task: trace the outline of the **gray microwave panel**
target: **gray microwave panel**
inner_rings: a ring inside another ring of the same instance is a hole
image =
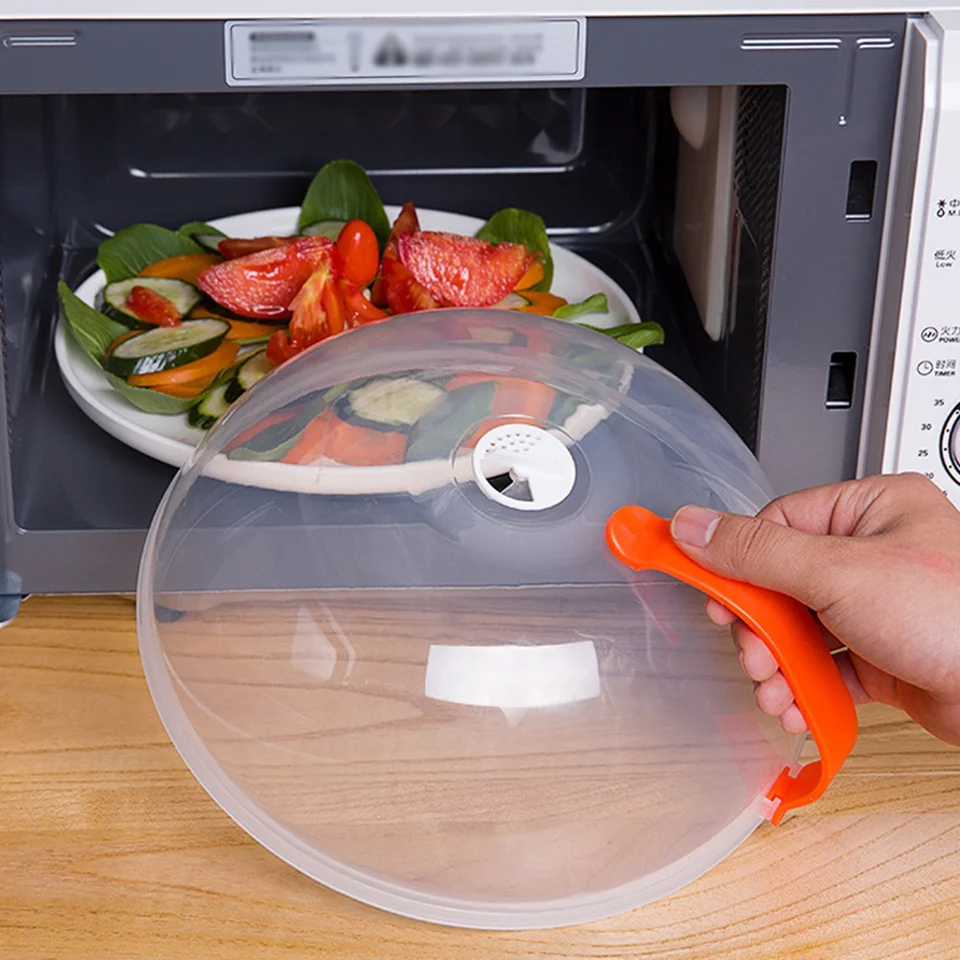
[[[501,62],[484,68],[482,77],[442,71],[439,65],[429,79],[417,69],[373,71],[368,58],[376,59],[377,48],[367,49],[356,78],[321,77],[320,64],[314,64],[312,77],[288,77],[281,82],[267,72],[263,81],[252,79],[250,52],[243,54],[243,43],[256,33],[254,22],[129,20],[0,23],[0,94],[226,92],[237,85],[275,89],[310,89],[325,81],[344,88],[462,85],[597,85],[756,84],[760,83],[847,85],[849,52],[861,38],[895,39],[897,61],[903,16],[853,17],[800,16],[652,18],[531,18],[523,21],[512,47],[504,44],[502,23],[495,32],[501,47],[490,46],[488,56],[499,49]],[[539,36],[540,52],[524,71],[510,70],[505,58]],[[438,38],[449,37],[441,22],[419,27],[435,54],[443,50]],[[358,21],[337,21],[336,29],[367,37]],[[483,33],[472,34],[475,23],[461,36],[476,44]],[[375,20],[369,27],[371,40],[383,34]],[[308,21],[314,33],[326,28],[323,21]],[[466,56],[468,43],[460,43],[460,54]],[[349,46],[340,55],[349,57]]]

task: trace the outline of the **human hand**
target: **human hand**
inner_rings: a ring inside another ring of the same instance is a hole
[[[845,682],[856,703],[876,701],[900,708],[938,738],[960,745],[960,513],[931,482],[917,474],[874,477],[805,490],[772,501],[754,519],[685,506],[674,515],[670,528],[677,545],[694,560],[715,572],[789,595],[814,611],[831,649],[848,648],[835,656]],[[716,624],[731,624],[744,671],[757,683],[756,700],[761,711],[779,717],[784,730],[796,734],[807,728],[786,681],[764,643],[726,608],[710,599],[706,612]]]

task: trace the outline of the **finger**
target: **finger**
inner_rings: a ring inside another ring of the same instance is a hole
[[[793,694],[784,676],[778,672],[774,676],[758,685],[755,694],[757,704],[761,711],[771,716],[779,717],[795,703]]]
[[[695,561],[718,573],[786,594],[815,609],[824,608],[842,594],[850,577],[851,556],[859,545],[856,541],[842,538],[815,536],[769,520],[722,513],[688,505],[677,512],[671,521],[671,533],[678,546]]]
[[[894,677],[852,653],[846,651],[833,656],[835,661],[854,702],[858,705],[875,701],[896,707],[901,707],[900,697],[897,682]]]
[[[943,497],[937,485],[919,473],[871,476],[858,480],[831,484],[791,493],[772,501],[759,512],[757,516],[810,534],[822,536],[867,536],[887,530],[906,514],[915,517],[919,514],[941,516],[943,508]]]
[[[793,704],[782,713],[779,718],[782,727],[787,733],[796,735],[804,733],[808,729],[806,722],[797,706]]]
[[[841,483],[833,483],[803,490],[780,497],[770,502],[756,514],[759,518],[787,526],[812,535],[822,536],[834,533],[845,535],[833,530],[831,519],[837,504],[844,495],[847,484]]]
[[[759,512],[757,516],[815,536],[851,536],[858,533],[858,526],[864,514],[876,499],[888,489],[893,478],[887,477],[869,477],[861,480],[828,484],[791,493],[772,501]]]
[[[719,602],[709,597],[706,604],[706,612],[709,619],[715,624],[719,626],[727,626],[733,623],[737,620],[737,616]]]
[[[791,734],[799,734],[807,731],[807,724],[795,702],[786,679],[778,672],[772,677],[758,684],[755,696],[758,708],[765,714],[778,717],[784,730]],[[895,690],[895,680],[885,674],[877,678],[879,696],[871,695],[864,686],[849,654],[845,652],[835,656],[838,668],[854,703],[859,704],[877,701],[899,706],[899,697]]]
[[[740,661],[744,671],[748,677],[756,682],[762,682],[772,679],[778,672],[778,664],[766,644],[744,624],[737,622],[733,628],[733,635],[740,649]]]

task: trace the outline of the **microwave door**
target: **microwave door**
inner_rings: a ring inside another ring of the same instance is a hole
[[[910,18],[907,28],[883,242],[858,470],[861,475],[877,472],[919,472],[938,484],[946,496],[960,507],[960,313],[955,306],[960,298],[960,95],[960,11]]]

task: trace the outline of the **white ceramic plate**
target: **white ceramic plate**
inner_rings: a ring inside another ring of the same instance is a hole
[[[146,413],[132,406],[112,388],[98,366],[81,350],[62,317],[55,335],[55,357],[70,396],[93,422],[119,441],[152,458],[180,469],[189,460],[205,433],[188,425],[186,415],[165,416]],[[312,467],[292,467],[283,464],[255,463],[223,460],[204,472],[218,474],[227,481],[305,492],[358,494],[365,493],[410,491],[432,485],[436,464],[424,463],[375,468],[329,467],[322,471]],[[641,320],[635,308],[623,290],[599,268],[566,249],[550,245],[555,267],[552,291],[574,303],[600,291],[608,296],[609,314],[589,317],[595,326],[610,327]],[[295,234],[299,207],[288,207],[242,214],[210,221],[212,225],[234,238]],[[417,211],[424,229],[473,235],[484,221],[453,213],[423,209]],[[91,306],[106,282],[102,271],[97,271],[75,289],[76,296]],[[400,208],[388,207],[386,211],[392,223]]]

